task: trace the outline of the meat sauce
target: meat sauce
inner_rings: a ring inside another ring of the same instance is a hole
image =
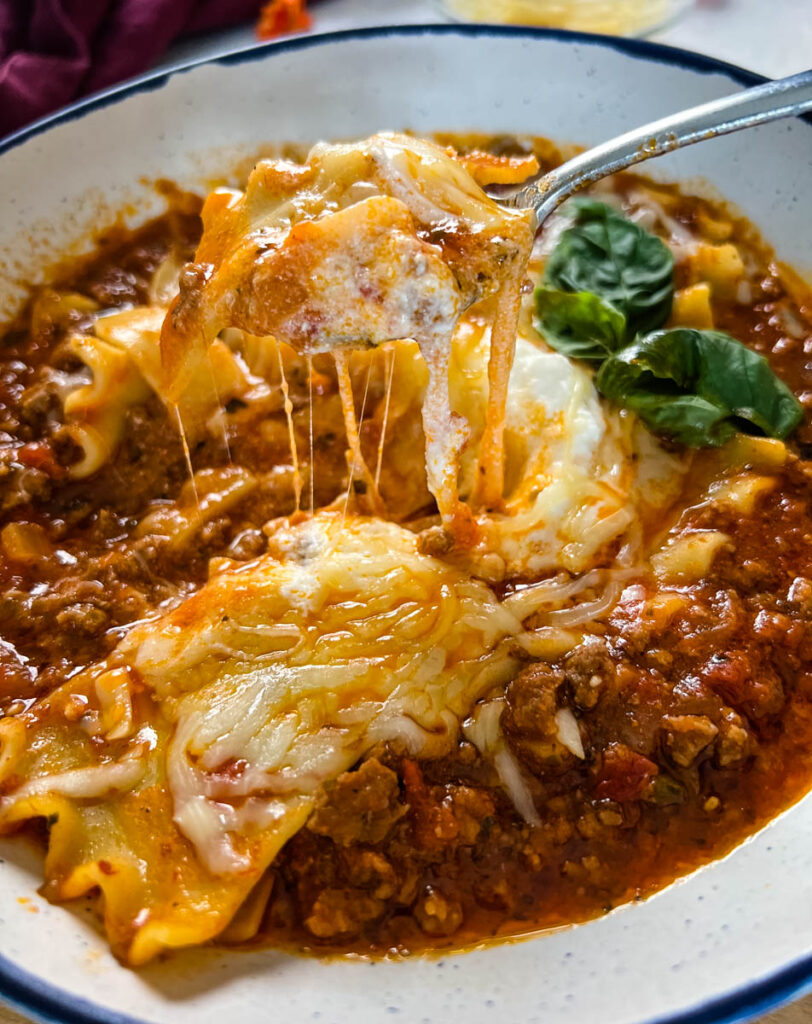
[[[665,599],[651,578],[631,580],[590,641],[556,663],[528,662],[507,687],[503,732],[526,774],[542,824],[530,827],[518,816],[489,763],[465,740],[446,758],[417,762],[386,746],[328,787],[316,812],[278,856],[258,941],[302,949],[384,954],[468,944],[584,920],[656,891],[676,878],[725,853],[806,792],[812,782],[812,592],[811,419],[806,417],[778,483],[745,517],[708,503],[688,505],[672,531],[723,530],[731,539],[706,577]],[[209,519],[187,547],[170,549],[160,538],[136,535],[136,526],[153,502],[176,498],[188,475],[182,444],[157,398],[130,411],[123,441],[111,465],[86,481],[69,481],[67,471],[76,454],[63,433],[52,369],[69,375],[79,369],[62,342],[91,310],[146,302],[154,272],[169,255],[190,259],[199,230],[195,201],[188,197],[168,215],[133,233],[110,232],[94,256],[41,294],[0,343],[0,714],[13,714],[113,648],[131,623],[201,586],[213,556],[247,560],[263,550],[262,523],[295,507],[288,435],[282,402],[227,410],[230,460],[264,476],[261,488],[229,514]],[[709,202],[658,184],[654,191],[682,232],[733,243],[748,257],[745,287],[712,300],[715,325],[762,352],[808,408],[812,398],[812,305],[803,284],[776,262],[749,225]],[[315,506],[325,505],[346,487],[345,440],[333,364],[316,358],[313,377],[295,366],[289,379],[299,451],[307,451],[313,414]],[[563,706],[577,716],[586,758],[577,759],[545,726]],[[195,471],[226,465],[224,446],[212,439],[191,453]],[[614,180],[611,188],[633,208],[646,180],[630,174]],[[540,140],[535,148],[543,167],[561,159],[553,146]],[[11,556],[20,527],[36,554]],[[514,139],[490,140],[494,152],[522,148]],[[677,285],[688,284],[688,270],[677,260]]]

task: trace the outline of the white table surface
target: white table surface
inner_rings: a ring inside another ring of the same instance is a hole
[[[650,36],[653,40],[693,50],[746,67],[770,77],[785,76],[812,66],[812,0],[695,0],[695,6],[670,25]],[[446,20],[435,0],[323,0],[313,3],[314,32],[326,32],[362,26],[390,24],[419,24]],[[256,43],[251,26],[246,26],[212,36],[196,39],[175,47],[159,65],[163,66],[204,55],[211,55]]]
[[[697,51],[744,67],[770,77],[781,77],[812,66],[812,0],[697,0],[697,4],[674,23],[651,35],[652,40]],[[445,20],[438,5],[430,0],[322,0],[313,10],[314,32],[327,32],[362,26],[390,24],[420,24]],[[199,37],[175,46],[157,66],[162,68],[203,56],[211,56],[256,43],[252,27],[245,26],[214,35]],[[762,1024],[812,1024],[812,1000],[812,996],[763,1018]],[[0,1006],[0,1024],[28,1024],[24,1018]]]

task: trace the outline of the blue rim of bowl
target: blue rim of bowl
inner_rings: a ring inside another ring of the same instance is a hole
[[[477,24],[434,24],[372,27],[291,38],[179,63],[161,72],[148,73],[63,108],[0,140],[0,156],[50,129],[137,94],[162,88],[175,76],[207,64],[241,64],[289,52],[351,40],[434,35],[555,40],[612,49],[629,57],[675,66],[702,74],[722,74],[743,87],[768,81],[764,76],[711,57],[643,39],[606,36],[565,30]],[[760,980],[677,1013],[649,1019],[648,1024],[739,1024],[776,1008],[812,990],[812,955],[802,958]],[[118,1013],[45,982],[0,953],[0,997],[16,1009],[48,1024],[149,1024],[144,1020]],[[812,114],[800,118],[812,126]]]
[[[767,77],[733,64],[701,54],[644,39],[617,37],[566,30],[497,25],[441,24],[369,27],[305,36],[295,36],[289,39],[256,45],[179,63],[159,72],[149,72],[69,105],[30,124],[0,139],[0,155],[61,124],[78,119],[94,111],[141,92],[159,90],[174,76],[206,64],[240,64],[290,52],[348,40],[429,35],[476,37],[483,36],[534,39],[549,39],[613,49],[627,56],[670,65],[705,74],[722,74],[743,87],[767,82]],[[812,117],[806,115],[802,118],[812,124]]]

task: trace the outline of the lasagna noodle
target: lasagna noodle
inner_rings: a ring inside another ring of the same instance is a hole
[[[98,471],[111,457],[124,435],[127,413],[133,407],[144,403],[153,392],[172,405],[163,390],[160,357],[160,331],[167,310],[158,306],[138,306],[102,315],[94,321],[92,333],[72,335],[68,343],[69,349],[90,370],[91,380],[66,394],[63,405],[69,433],[83,455],[68,471],[73,478],[82,479]],[[186,435],[193,439],[199,438],[223,402],[245,395],[260,383],[252,378],[243,362],[220,340],[214,339],[208,347],[206,356],[179,402],[178,410]]]
[[[394,339],[416,339],[430,372],[423,410],[428,482],[442,516],[458,543],[471,544],[475,534],[470,512],[459,500],[457,490],[459,455],[468,437],[464,425],[450,412],[447,379],[452,333],[463,309],[510,283],[510,298],[502,314],[491,381],[495,411],[489,418],[488,451],[496,452],[514,334],[504,312],[517,312],[518,289],[532,245],[532,213],[504,209],[484,194],[463,166],[437,145],[392,134],[382,134],[349,146],[316,145],[303,166],[262,160],[252,172],[244,193],[221,190],[212,194],[203,210],[204,231],[194,264],[181,275],[179,295],[164,323],[161,342],[167,394],[179,402],[205,359],[211,340],[225,327],[238,327],[257,336],[271,336],[303,353],[378,345]],[[486,497],[501,493],[501,456],[487,461]]]
[[[160,618],[133,628],[105,664],[84,672],[26,714],[0,722],[0,827],[9,828],[30,817],[45,817],[53,828],[44,889],[51,898],[68,899],[98,885],[104,894],[107,929],[116,952],[131,964],[142,963],[163,948],[204,941],[221,932],[289,836],[302,826],[323,783],[346,771],[377,742],[393,741],[414,756],[438,756],[449,749],[465,716],[479,696],[506,682],[516,668],[507,641],[521,632],[521,621],[483,584],[418,551],[415,534],[387,522],[322,513],[295,527],[282,524],[271,536],[269,554],[251,563],[224,568],[197,593]]]
[[[217,935],[241,905],[268,862],[307,816],[305,803],[254,838],[255,858],[241,873],[214,880],[193,846],[174,826],[172,800],[167,788],[164,752],[169,728],[146,697],[135,698],[134,718],[144,723],[125,740],[91,735],[74,720],[77,705],[85,708],[84,726],[91,730],[100,708],[96,679],[91,673],[60,688],[30,716],[0,721],[0,785],[7,789],[19,777],[28,780],[0,802],[0,827],[4,832],[31,818],[42,818],[50,825],[43,894],[53,901],[71,900],[97,888],[103,894],[105,927],[114,953],[135,967],[167,948],[201,943]]]
[[[498,444],[504,449],[502,498],[497,508],[477,509],[472,522],[477,535],[471,547],[453,550],[445,555],[483,578],[496,582],[505,578],[534,577],[562,569],[578,574],[613,557],[613,544],[623,540],[637,517],[653,521],[678,498],[691,455],[666,452],[658,441],[630,417],[602,405],[588,371],[558,353],[550,351],[534,336],[522,311]],[[358,405],[370,376],[379,383],[372,405],[372,429],[363,453],[369,463],[375,456],[374,440],[381,435],[386,410],[391,421],[382,462],[381,491],[389,515],[407,520],[432,502],[420,454],[429,447],[421,428],[421,410],[425,411],[430,383],[428,370],[415,342],[398,342],[390,390],[383,350],[355,353],[347,361]],[[475,507],[482,466],[488,464],[486,434],[489,409],[492,328],[489,311],[478,308],[465,313],[455,332],[444,383],[453,422],[465,426],[466,442],[460,454],[459,495]]]

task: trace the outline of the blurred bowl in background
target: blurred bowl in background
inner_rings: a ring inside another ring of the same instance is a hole
[[[440,0],[441,9],[454,20],[484,23],[496,23],[560,28],[614,35],[641,35],[661,27],[675,18],[692,5],[692,0]]]

